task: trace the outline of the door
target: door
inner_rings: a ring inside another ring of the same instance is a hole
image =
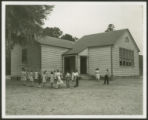
[[[75,69],[75,56],[70,56],[68,57],[64,57],[64,70],[65,74],[66,72],[70,72],[70,73],[74,71]]]
[[[80,59],[80,73],[83,74],[87,74],[87,57],[85,56],[81,56]]]

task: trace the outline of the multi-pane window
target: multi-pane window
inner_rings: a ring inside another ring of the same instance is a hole
[[[23,64],[27,64],[27,49],[22,49],[22,62]]]
[[[134,66],[134,51],[132,50],[127,49],[123,48],[119,48],[119,65],[122,66]]]

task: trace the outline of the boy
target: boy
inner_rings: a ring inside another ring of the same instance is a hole
[[[106,69],[104,80],[104,84],[108,83],[107,84],[108,86],[109,82],[109,71],[110,70]]]
[[[79,85],[79,74],[77,70],[74,72],[74,79],[76,82],[75,86],[73,87],[78,87]]]
[[[24,68],[22,68],[21,77],[21,79],[23,83],[23,85],[26,85],[27,78],[27,74]]]
[[[42,79],[41,70],[38,74],[38,82],[39,86],[37,87],[41,87]]]

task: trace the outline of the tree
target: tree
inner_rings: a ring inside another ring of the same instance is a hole
[[[59,38],[62,34],[63,32],[57,27],[46,27],[43,31],[43,35],[47,35],[53,37]]]
[[[53,7],[54,6],[38,5],[27,5],[29,6],[21,5],[7,5],[6,8],[6,37],[9,42],[14,43],[21,41],[22,39],[19,39],[19,41],[15,40],[17,39],[12,39],[12,35],[15,38],[19,37],[24,38],[23,41],[26,42],[28,40],[33,40],[31,39],[34,34],[39,34],[42,28],[41,29],[41,25],[43,25],[47,15],[52,11]]]
[[[47,15],[52,11],[53,7],[54,6],[40,5],[7,5],[6,8],[6,44],[6,61],[8,60],[10,63],[10,57],[11,57],[10,53],[11,49],[15,43],[19,43],[23,45],[24,44],[33,40],[35,34],[40,34],[42,29],[41,27],[44,23],[44,19],[45,20]],[[6,71],[8,67],[7,66]]]
[[[115,31],[114,30],[115,27],[114,24],[109,24],[107,30],[105,32]]]
[[[78,38],[71,36],[73,35],[68,34],[64,34],[61,38],[62,39],[73,41],[76,41]]]

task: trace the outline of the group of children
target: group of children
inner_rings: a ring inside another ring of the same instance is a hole
[[[36,72],[30,71],[25,70],[25,68],[22,68],[21,76],[21,80],[23,83],[23,85],[26,85],[27,81],[30,81],[31,85],[31,86],[35,86],[34,85],[36,81],[38,83],[38,87],[45,87],[45,86],[48,80],[49,82],[50,80],[50,86],[52,89],[55,85],[56,88],[60,88],[65,85],[65,83],[62,81],[65,80],[66,84],[67,89],[68,88],[70,87],[70,81],[75,82],[75,83],[74,87],[78,87],[79,83],[79,74],[77,70],[71,73],[67,72],[66,75],[63,75],[59,70],[48,72],[46,70],[42,72],[41,71],[37,72],[36,70]]]
[[[109,71],[110,70],[106,69],[104,77],[104,84],[109,84],[109,80],[110,76]],[[99,80],[100,80],[100,73],[99,68],[96,68],[96,72],[95,70],[96,75],[96,79]]]

